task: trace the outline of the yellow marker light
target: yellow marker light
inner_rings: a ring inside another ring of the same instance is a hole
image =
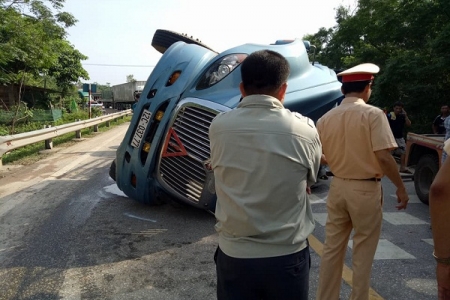
[[[150,150],[151,144],[147,142],[145,142],[143,146],[142,150],[148,153]]]
[[[173,72],[171,76],[170,76],[166,85],[166,86],[170,86],[174,84],[180,76],[181,75],[181,71],[176,71],[174,72]]]
[[[164,113],[163,111],[158,111],[155,116],[155,118],[157,121],[161,121],[162,117],[163,119]]]

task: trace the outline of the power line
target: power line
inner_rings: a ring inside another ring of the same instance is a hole
[[[155,67],[155,65],[128,65],[110,64],[102,64],[86,63],[82,63],[82,65],[100,66],[115,67]]]

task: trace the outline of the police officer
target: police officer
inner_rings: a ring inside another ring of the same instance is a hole
[[[320,269],[317,300],[339,300],[343,265],[350,233],[354,230],[352,253],[353,279],[351,298],[360,300],[369,299],[371,269],[381,230],[383,197],[380,179],[385,175],[397,186],[398,209],[405,209],[408,201],[406,190],[397,169],[397,165],[390,151],[397,147],[385,114],[382,110],[367,104],[371,94],[374,75],[379,72],[379,67],[373,64],[361,64],[338,74],[342,79],[342,91],[345,97],[339,106],[331,110],[318,120],[317,125],[324,153],[334,177],[331,183],[327,203],[328,218],[326,224],[326,235]]]

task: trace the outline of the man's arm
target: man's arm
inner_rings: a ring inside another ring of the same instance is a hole
[[[310,170],[308,176],[308,186],[310,186],[317,182],[317,175],[318,175],[322,159],[322,158],[326,157],[322,154],[322,146],[319,137],[318,132],[313,142],[310,147],[311,147],[310,150],[312,154],[310,158],[310,164],[311,162]]]
[[[385,149],[374,152],[376,156],[381,168],[383,172],[393,183],[397,189],[396,193],[397,195],[397,202],[400,204],[395,207],[399,210],[406,209],[409,198],[405,188],[404,184],[400,175],[398,171],[398,168],[394,158],[391,154],[389,149]]]
[[[437,124],[438,118],[440,118],[440,116],[438,116],[438,117],[434,119],[432,126],[432,130],[434,134],[437,134],[438,127]]]
[[[434,134],[437,134],[437,128],[435,124],[432,125],[432,130]]]
[[[407,114],[405,110],[401,111],[403,112],[405,119],[405,124],[408,128],[409,127],[411,126],[411,122],[410,119],[409,119]]]
[[[450,159],[446,159],[446,160],[438,172],[430,188],[429,201],[431,222],[434,245],[434,252],[436,257],[441,258],[450,258],[450,240],[448,237],[448,232],[450,232],[450,222],[448,221],[450,217]],[[450,294],[450,265],[437,262],[437,280],[439,293],[446,293]]]
[[[431,222],[432,226],[433,237],[435,241],[435,254],[439,257],[450,257],[450,240],[447,235],[450,231],[450,222],[448,221],[450,217],[450,159],[446,159],[437,174],[430,188],[429,201]]]

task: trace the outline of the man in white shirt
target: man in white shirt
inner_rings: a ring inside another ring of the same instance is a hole
[[[219,115],[212,122],[209,132],[211,147],[211,165],[214,171],[217,202],[215,213],[217,220],[216,229],[219,235],[219,245],[215,256],[217,275],[217,299],[308,299],[310,258],[307,236],[314,230],[314,222],[311,208],[307,193],[307,188],[316,181],[322,152],[318,134],[313,121],[284,108],[283,104],[289,73],[289,64],[283,56],[270,50],[262,50],[249,55],[241,65],[242,80],[240,87],[243,99],[236,109]]]

